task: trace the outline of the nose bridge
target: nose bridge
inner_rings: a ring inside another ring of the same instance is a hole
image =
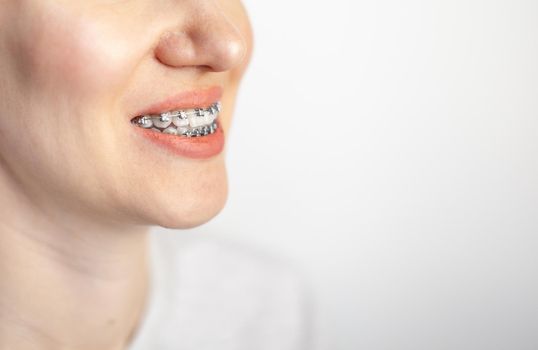
[[[242,61],[247,51],[247,43],[239,29],[228,16],[223,8],[215,0],[193,0],[191,1],[180,1],[181,5],[177,11],[182,11],[177,17],[175,26],[166,31],[161,37],[155,53],[158,59],[164,64],[177,67],[186,66],[206,66],[215,71],[224,71],[232,69]]]

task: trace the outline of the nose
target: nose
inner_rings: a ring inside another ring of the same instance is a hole
[[[163,64],[173,67],[204,67],[216,72],[228,71],[239,65],[245,57],[248,49],[246,41],[240,31],[228,18],[221,8],[214,6],[210,8],[200,6],[189,11],[184,18],[188,18],[175,28],[163,33],[155,49],[155,56]]]

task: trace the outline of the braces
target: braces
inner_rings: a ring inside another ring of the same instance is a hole
[[[132,120],[133,124],[146,129],[150,129],[156,132],[160,132],[179,136],[192,137],[198,137],[212,134],[219,128],[216,120],[221,109],[221,102],[219,101],[207,108],[198,108],[186,110],[169,111],[156,115],[146,115],[137,117]]]

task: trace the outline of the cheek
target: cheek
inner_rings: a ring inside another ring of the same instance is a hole
[[[116,153],[108,152],[103,145],[112,139],[110,132],[103,127],[111,119],[117,116],[111,105],[136,66],[136,57],[132,54],[136,49],[126,44],[135,42],[124,37],[125,30],[95,16],[80,16],[72,6],[51,6],[52,1],[20,1],[31,4],[21,9],[20,16],[0,25],[0,29],[5,30],[0,35],[0,73],[5,83],[0,83],[0,107],[0,156],[6,161],[0,165],[0,173],[6,168],[21,182],[21,186],[36,193],[46,191],[68,193],[84,192],[85,197],[92,194],[98,186],[92,176],[95,166],[118,158]],[[20,135],[19,130],[24,130],[24,136]],[[88,183],[83,189],[80,183]]]
[[[36,89],[42,92],[48,91],[55,94],[62,94],[76,98],[85,98],[108,92],[122,82],[128,76],[130,54],[129,47],[125,45],[126,41],[118,37],[122,34],[108,31],[106,26],[95,19],[85,17],[64,6],[49,8],[45,10],[37,11],[24,20],[18,30],[18,36],[14,44],[16,53],[18,69],[22,82],[27,84],[26,88]]]

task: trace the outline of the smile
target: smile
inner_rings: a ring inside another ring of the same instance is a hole
[[[156,115],[152,114],[135,117],[132,121],[136,126],[156,132],[184,137],[203,137],[215,133],[218,127],[217,119],[221,108],[221,103],[217,102],[206,108],[199,108],[170,111],[164,112]]]

